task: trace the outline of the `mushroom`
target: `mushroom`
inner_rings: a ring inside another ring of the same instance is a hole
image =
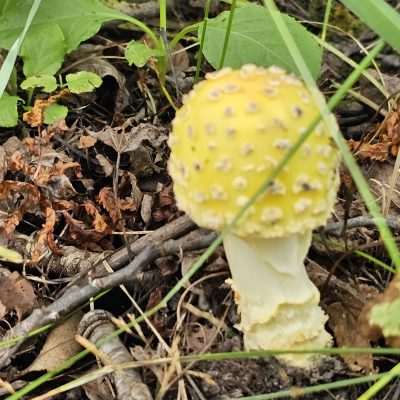
[[[183,210],[200,226],[220,231],[228,225],[270,174],[284,155],[319,114],[319,109],[304,84],[294,76],[275,66],[266,69],[252,65],[245,65],[239,70],[224,69],[206,75],[183,100],[183,106],[177,111],[169,141],[170,150],[169,171],[174,183],[174,190],[178,207]],[[334,205],[339,180],[338,173],[339,154],[325,125],[322,121],[268,188],[248,210],[232,230],[224,236],[223,242],[232,275],[231,283],[241,318],[239,329],[243,332],[244,344],[247,349],[302,349],[328,347],[333,340],[324,327],[327,317],[319,305],[320,293],[307,275],[304,263],[311,241],[312,230],[326,222]],[[307,354],[290,354],[279,357],[289,364],[307,368],[314,365],[318,357]]]

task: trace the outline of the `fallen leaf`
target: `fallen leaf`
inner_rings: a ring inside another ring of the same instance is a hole
[[[42,125],[44,116],[44,110],[49,106],[57,102],[61,98],[70,93],[67,89],[63,89],[58,93],[52,96],[50,96],[46,99],[36,99],[33,106],[31,110],[24,113],[23,116],[23,121],[32,127],[37,127]]]
[[[0,232],[2,231],[8,238],[13,233],[16,227],[22,219],[24,214],[27,212],[33,213],[39,211],[45,203],[41,204],[42,197],[37,187],[30,183],[11,181],[2,181],[0,184],[0,210],[4,210],[4,214],[0,212]]]
[[[80,136],[79,141],[79,148],[82,149],[86,149],[94,146],[97,141],[97,139],[91,136],[87,135],[83,136]]]
[[[392,347],[400,347],[400,277],[396,274],[386,289],[367,304],[362,311],[360,319],[361,323],[361,332],[372,341],[375,341],[384,336],[388,345]]]
[[[0,275],[0,304],[2,305],[1,309],[5,312],[16,311],[18,319],[20,321],[23,317],[31,312],[35,306],[36,302],[36,297],[31,283],[22,276],[17,271],[13,271],[9,276]],[[0,315],[1,319],[5,315]]]
[[[92,224],[96,232],[105,233],[111,233],[111,231],[104,219],[93,203],[89,201],[84,202],[84,207],[88,215],[90,215],[93,219],[93,220]]]
[[[83,314],[79,311],[74,313],[71,317],[64,321],[53,329],[48,336],[39,354],[32,364],[24,372],[41,371],[47,371],[56,369],[67,360],[75,355],[81,350],[81,346],[76,342],[75,337],[77,332],[78,326]]]
[[[384,161],[388,159],[389,153],[390,143],[374,143],[374,144],[357,141],[350,139],[348,142],[350,149],[358,156],[362,159],[368,159],[380,161]]]
[[[38,235],[33,247],[31,258],[31,263],[37,263],[48,248],[55,254],[58,255],[62,254],[59,248],[54,239],[53,233],[56,220],[56,214],[53,208],[47,207],[46,210],[46,219],[44,224]]]

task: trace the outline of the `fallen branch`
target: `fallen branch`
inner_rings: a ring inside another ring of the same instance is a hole
[[[347,229],[352,229],[362,227],[376,227],[376,223],[374,219],[368,216],[361,216],[359,217],[355,217],[347,220],[347,223],[342,222],[328,223],[324,228],[324,232],[336,236],[340,236],[345,225]],[[392,216],[388,216],[385,220],[388,226],[395,231],[400,231],[400,220],[396,217]]]
[[[198,229],[179,239],[171,239],[164,242],[154,243],[150,242],[142,248],[135,258],[127,265],[123,268],[109,275],[94,279],[82,285],[76,284],[68,288],[61,297],[57,299],[50,305],[34,310],[31,315],[19,323],[8,332],[2,340],[9,340],[15,338],[20,338],[21,340],[7,348],[0,349],[0,369],[10,364],[11,359],[23,342],[29,332],[47,324],[53,324],[70,313],[76,308],[98,294],[103,290],[112,288],[132,280],[135,274],[143,268],[158,258],[162,256],[178,254],[184,251],[189,251],[202,249],[208,246],[216,237],[216,233],[211,233]]]

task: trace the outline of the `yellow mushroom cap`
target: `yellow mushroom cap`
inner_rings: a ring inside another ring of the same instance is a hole
[[[223,69],[207,75],[185,98],[183,107],[177,111],[169,141],[171,152],[169,171],[174,181],[174,190],[178,205],[183,210],[200,226],[220,230],[229,223],[270,174],[281,159],[320,112],[310,94],[302,82],[278,67],[263,68],[245,64],[240,70]],[[315,130],[265,193],[251,207],[245,217],[236,227],[234,231],[238,236],[278,237],[315,228],[325,223],[334,205],[338,181],[337,169],[339,160],[338,152],[324,123],[320,123]]]

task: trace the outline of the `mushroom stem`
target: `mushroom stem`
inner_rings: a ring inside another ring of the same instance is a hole
[[[302,349],[327,347],[331,345],[331,336],[326,332],[324,326],[328,318],[318,304],[320,297],[319,291],[309,278],[304,266],[304,261],[311,243],[311,231],[278,238],[267,239],[257,238],[244,238],[231,234],[227,234],[224,239],[224,246],[233,278],[232,286],[235,293],[235,300],[241,314],[240,328],[244,335],[244,341],[246,349]],[[291,365],[307,368],[313,366],[316,357],[308,354],[289,354],[278,357]]]

